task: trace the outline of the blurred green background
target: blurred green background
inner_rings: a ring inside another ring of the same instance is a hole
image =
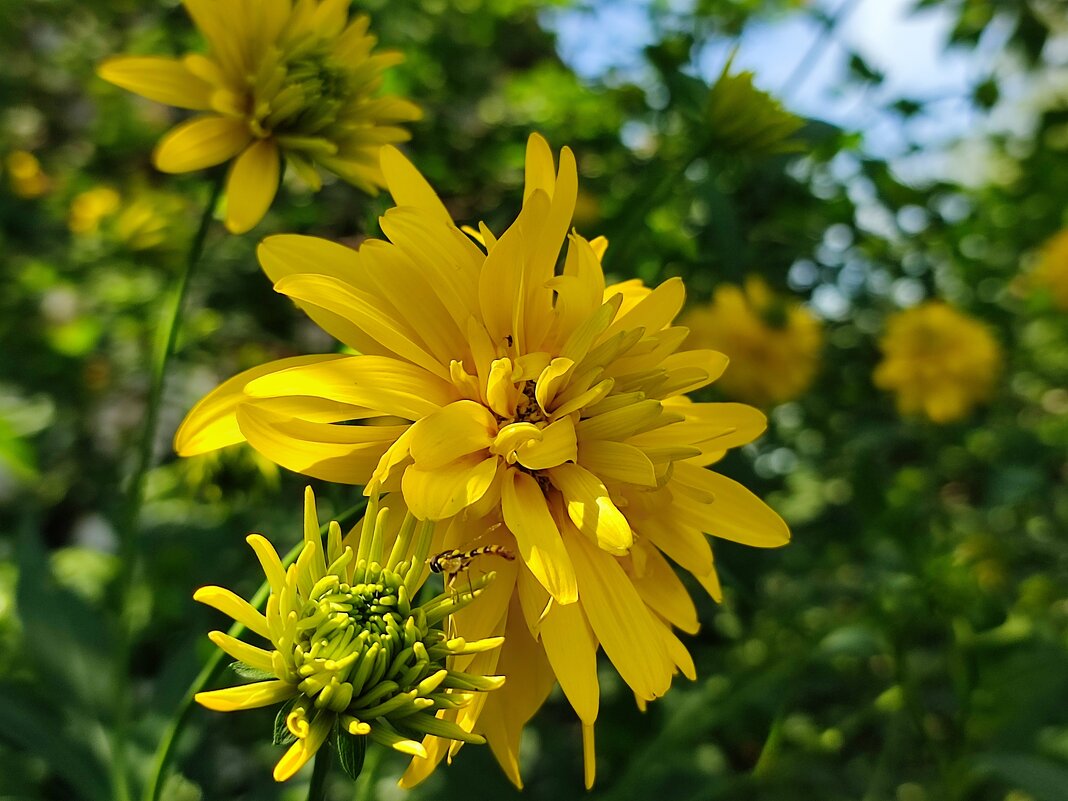
[[[406,52],[389,85],[426,109],[407,149],[461,222],[501,229],[520,207],[524,142],[532,129],[577,152],[582,183],[576,227],[611,240],[605,267],[615,279],[685,277],[693,304],[707,302],[717,286],[759,274],[774,290],[807,303],[824,328],[817,374],[807,393],[770,409],[768,434],[724,463],[724,470],[768,499],[792,524],[794,543],[774,553],[715,543],[726,599],[717,607],[696,587],[703,629],[686,640],[700,671],[642,714],[612,669],[603,670],[596,798],[859,801],[1064,801],[1068,796],[1068,312],[1028,277],[1044,242],[1068,224],[1068,14],[1059,0],[838,1],[722,0],[533,3],[526,0],[360,0],[383,44]],[[128,596],[118,586],[116,525],[142,419],[162,300],[177,275],[208,191],[207,175],[162,176],[149,165],[151,147],[178,115],[97,80],[93,66],[112,52],[174,54],[200,45],[180,5],[122,0],[0,0],[0,252],[0,799],[108,799],[117,682],[132,696],[131,781],[139,789],[165,724],[211,648],[205,636],[221,616],[191,602],[195,587],[216,582],[250,596],[259,580],[244,534],[263,530],[281,549],[298,540],[302,478],[278,470],[242,448],[178,462],[168,442],[188,407],[222,378],[271,358],[335,348],[259,274],[253,247],[268,232],[307,232],[357,244],[388,205],[334,181],[315,196],[288,182],[263,224],[243,238],[212,229],[169,380],[142,525],[143,565]],[[1004,349],[1005,368],[993,398],[962,420],[943,425],[898,415],[892,397],[871,383],[887,314],[935,296],[985,323]],[[165,799],[301,799],[307,777],[279,787],[270,779],[272,710],[225,716],[195,709]],[[580,727],[557,691],[524,735],[525,799],[582,797]],[[469,746],[410,798],[517,798],[485,749]],[[741,106],[718,112],[708,93],[735,47],[734,71],[753,66],[756,83],[804,117],[788,148],[762,145],[772,99],[746,89]],[[899,58],[883,62],[862,44],[881,38],[878,14],[891,7],[922,22],[932,43],[930,77],[955,76],[948,91],[893,79],[912,57],[908,25],[884,33]],[[331,798],[398,799],[403,760],[390,754],[364,788],[336,775]],[[316,484],[322,518],[352,505],[355,489]],[[136,633],[129,678],[115,670],[120,626]]]

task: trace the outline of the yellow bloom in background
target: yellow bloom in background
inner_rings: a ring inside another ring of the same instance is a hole
[[[33,154],[22,150],[17,150],[8,154],[4,161],[11,190],[16,196],[27,199],[37,198],[48,192],[51,187],[51,182],[43,170],[39,161]]]
[[[1061,310],[1068,311],[1068,228],[1051,237],[1043,246],[1037,266],[1031,274],[1031,284],[1049,292],[1054,304]]]
[[[508,685],[472,706],[447,715],[463,728],[483,733],[510,780],[520,786],[518,755],[521,731],[558,681],[583,724],[587,786],[594,778],[593,725],[598,713],[597,652],[602,648],[642,705],[666,693],[677,670],[693,678],[694,663],[673,628],[693,633],[699,627],[694,605],[668,558],[689,572],[718,600],[720,590],[706,533],[757,547],[779,547],[789,540],[788,528],[774,512],[740,484],[705,468],[762,433],[767,422],[759,410],[735,403],[692,403],[684,394],[717,380],[728,360],[715,350],[680,350],[688,331],[671,323],[684,303],[684,286],[676,277],[651,290],[635,279],[606,287],[600,259],[608,243],[569,233],[578,189],[575,157],[564,147],[558,172],[547,142],[535,134],[528,142],[524,204],[517,220],[499,238],[486,227],[460,230],[424,178],[395,148],[383,149],[383,170],[396,204],[380,221],[388,241],[366,240],[357,251],[310,236],[275,236],[260,244],[260,261],[278,291],[290,297],[316,322],[360,355],[295,356],[248,370],[221,385],[193,408],[175,436],[178,453],[189,456],[243,441],[286,468],[324,479],[400,494],[417,518],[444,522],[434,547],[466,553],[487,545],[519,557],[512,561],[481,554],[452,583],[457,587],[493,566],[499,574],[480,601],[454,617],[455,630],[466,639],[505,635],[503,649],[458,662],[466,670],[507,675]],[[403,780],[410,785],[425,777],[453,745],[432,739]],[[561,274],[555,270],[563,243],[568,245]]]
[[[874,374],[875,386],[895,393],[898,411],[903,415],[922,414],[938,424],[962,419],[977,405],[992,396],[1001,371],[1002,359],[1000,346],[985,325],[939,301],[930,301],[891,315],[880,343],[884,355]]]
[[[315,190],[321,185],[318,166],[373,194],[383,184],[377,153],[383,144],[405,141],[410,135],[396,124],[419,119],[420,109],[405,99],[378,95],[384,70],[402,60],[401,54],[386,52],[371,55],[376,39],[368,33],[368,18],[348,19],[349,0],[182,0],[188,12],[209,43],[209,53],[175,58],[133,56],[112,58],[100,65],[99,74],[106,80],[147,98],[202,113],[172,129],[157,145],[153,162],[164,172],[181,173],[210,167],[234,159],[227,182],[227,227],[236,234],[249,230],[263,218],[278,189],[282,157]]]
[[[419,523],[408,513],[386,549],[389,509],[379,509],[377,497],[372,498],[362,525],[348,536],[356,546],[344,544],[339,524],[331,522],[324,547],[311,490],[305,492],[304,545],[296,562],[285,569],[272,544],[256,533],[247,537],[271,585],[265,615],[227,589],[210,585],[197,590],[193,598],[223,612],[270,643],[271,651],[244,642],[219,631],[210,632],[210,640],[237,661],[237,672],[262,680],[225,689],[198,693],[195,700],[203,706],[225,712],[284,703],[284,731],[276,732],[276,744],[291,745],[274,769],[274,778],[282,782],[292,777],[328,742],[339,750],[342,765],[358,774],[367,738],[406,754],[425,756],[425,748],[417,741],[429,733],[448,741],[483,742],[483,738],[436,716],[438,710],[464,708],[486,691],[501,687],[501,677],[471,674],[445,667],[446,659],[488,652],[500,647],[500,638],[467,641],[448,638],[437,625],[482,593],[491,575],[458,592],[448,591],[416,607],[414,599],[424,579],[433,523]]]
[[[725,354],[730,360],[730,367],[716,385],[729,397],[766,408],[801,397],[809,388],[819,368],[823,339],[821,323],[798,301],[772,292],[760,276],[752,276],[747,279],[744,289],[733,285],[718,286],[710,303],[689,310],[681,322],[690,329],[689,346],[712,348]]]
[[[121,202],[121,197],[115,189],[105,186],[101,186],[90,189],[75,196],[71,203],[68,215],[68,227],[72,233],[84,235],[95,233],[104,219],[114,214],[119,209]]]

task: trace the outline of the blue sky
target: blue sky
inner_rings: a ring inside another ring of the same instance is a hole
[[[807,76],[784,99],[792,110],[865,132],[867,151],[889,159],[904,152],[910,138],[934,149],[957,139],[974,128],[979,120],[968,99],[973,87],[987,75],[1000,48],[996,27],[977,51],[945,50],[944,43],[951,25],[950,15],[938,7],[915,14],[909,12],[914,0],[857,0],[831,40],[827,41]],[[585,9],[551,13],[547,18],[559,36],[561,55],[581,76],[598,77],[613,69],[630,76],[640,74],[641,49],[655,38],[648,11],[649,0],[593,0]],[[808,13],[798,12],[748,27],[741,40],[735,65],[755,71],[757,85],[778,94],[791,83],[791,77],[821,29]],[[882,87],[866,91],[842,85],[849,50],[859,53],[871,66],[887,74]],[[938,99],[904,129],[899,117],[878,111],[885,102],[903,96],[923,100]],[[719,73],[734,42],[714,42],[698,59],[698,70],[709,79]],[[843,0],[816,0],[815,5],[832,13]],[[685,0],[677,0],[676,7],[685,7]]]

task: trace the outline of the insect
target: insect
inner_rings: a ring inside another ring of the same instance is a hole
[[[494,555],[510,561],[514,560],[515,556],[512,552],[500,545],[487,545],[464,551],[453,549],[444,551],[430,558],[429,563],[430,570],[435,573],[445,573],[449,577],[447,583],[451,584],[456,575],[462,572],[466,572],[477,557],[485,555]]]

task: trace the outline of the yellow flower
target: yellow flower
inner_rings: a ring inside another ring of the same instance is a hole
[[[1037,267],[1031,274],[1031,284],[1042,288],[1048,292],[1057,308],[1068,312],[1068,228],[1051,237],[1043,246]]]
[[[754,276],[747,279],[744,290],[731,284],[718,286],[710,304],[691,309],[681,322],[690,329],[689,346],[713,348],[724,353],[730,360],[730,367],[717,385],[729,397],[766,408],[801,396],[808,390],[818,370],[823,340],[820,322],[798,301],[774,294],[760,277]]]
[[[46,193],[51,187],[51,182],[43,170],[39,161],[33,154],[26,151],[17,150],[8,154],[5,160],[9,183],[12,191],[16,196],[28,199],[36,198]]]
[[[936,423],[946,423],[963,418],[978,404],[989,398],[995,389],[1001,369],[1001,349],[989,330],[981,323],[955,310],[941,301],[928,301],[910,309],[896,313],[888,319],[885,334],[879,343],[884,355],[874,374],[874,381],[877,387],[895,392],[899,412],[904,415],[923,414]]]
[[[376,97],[384,69],[402,60],[398,53],[371,54],[376,39],[368,34],[368,18],[347,19],[349,0],[182,0],[188,12],[209,43],[209,54],[190,54],[180,59],[135,56],[111,58],[99,67],[103,79],[148,98],[182,108],[203,112],[167,133],[154,152],[155,165],[164,172],[181,173],[218,165],[234,157],[227,183],[228,205],[226,223],[231,232],[242,233],[254,227],[266,213],[278,189],[281,157],[315,190],[321,183],[316,164],[371,194],[382,184],[377,152],[383,144],[407,140],[409,134],[396,124],[419,119],[420,109],[406,100],[389,96]]]
[[[197,693],[198,704],[223,712],[287,703],[279,715],[286,729],[275,742],[292,744],[274,768],[274,778],[280,782],[291,778],[331,739],[342,754],[342,764],[360,762],[367,738],[409,755],[425,756],[425,749],[415,738],[431,734],[449,741],[483,742],[483,738],[435,716],[438,710],[464,708],[485,691],[499,688],[504,681],[499,677],[471,674],[445,667],[445,660],[488,652],[500,647],[500,638],[469,640],[449,639],[436,625],[483,592],[488,579],[483,578],[462,594],[448,591],[416,607],[413,600],[427,573],[425,564],[434,526],[406,515],[386,556],[388,509],[378,509],[377,497],[372,498],[357,540],[356,549],[343,543],[340,526],[332,521],[324,548],[311,487],[305,493],[304,546],[296,562],[285,569],[272,545],[258,533],[247,537],[271,585],[265,615],[229,590],[211,585],[197,590],[193,598],[223,612],[269,642],[273,650],[257,647],[215,630],[209,639],[234,659],[239,672],[262,680],[225,689]]]
[[[679,350],[688,332],[671,324],[684,302],[684,284],[674,277],[651,291],[635,279],[606,287],[600,259],[608,243],[569,233],[577,192],[577,169],[570,149],[561,152],[559,173],[546,140],[534,134],[528,142],[524,206],[517,220],[498,238],[485,226],[461,231],[420,173],[394,148],[383,149],[383,170],[397,206],[380,220],[388,241],[366,240],[358,251],[308,236],[275,236],[260,245],[260,261],[277,288],[358,355],[301,356],[253,368],[227,381],[196,405],[175,435],[178,453],[191,455],[244,441],[286,468],[324,479],[401,493],[408,508],[419,519],[448,521],[440,547],[464,551],[490,544],[519,557],[511,562],[485,555],[473,560],[468,578],[499,562],[498,576],[481,601],[455,617],[454,626],[463,637],[506,635],[506,645],[478,668],[507,675],[510,683],[482,704],[454,714],[461,727],[483,732],[505,771],[518,786],[519,734],[557,680],[583,723],[587,785],[593,782],[593,725],[598,713],[597,651],[602,648],[642,704],[665,694],[677,669],[693,677],[693,662],[672,627],[693,633],[698,626],[694,605],[665,554],[719,597],[712,552],[705,533],[763,548],[784,545],[790,534],[781,519],[743,486],[704,468],[762,433],[767,421],[757,409],[733,403],[693,403],[683,394],[707,385],[723,373],[727,358],[711,350]],[[415,760],[404,782],[411,784],[426,776],[450,745],[430,741],[428,759]],[[565,240],[569,244],[560,274],[555,269]]]
[[[99,229],[101,221],[112,215],[119,209],[121,198],[118,192],[111,187],[100,186],[78,194],[71,203],[68,218],[68,226],[71,232],[78,234],[93,234]]]

